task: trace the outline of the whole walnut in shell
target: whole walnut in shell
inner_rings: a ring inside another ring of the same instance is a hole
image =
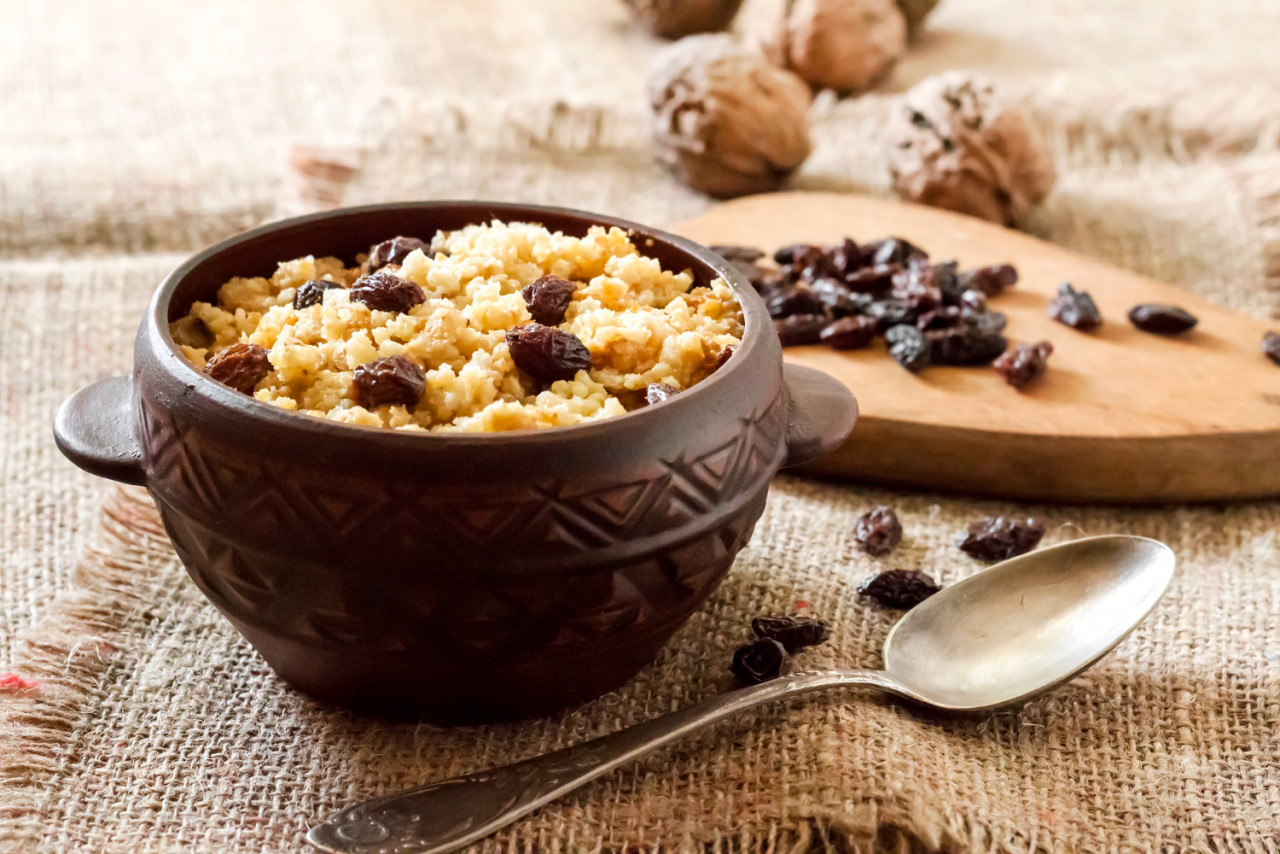
[[[692,34],[724,30],[731,23],[743,0],[624,0],[636,16],[653,34],[664,38],[673,39]]]
[[[895,0],[786,0],[780,19],[758,22],[755,36],[766,56],[776,64],[794,71],[815,88],[829,88],[841,94],[864,92],[883,81],[905,49],[907,29],[905,20]]]
[[[648,81],[657,156],[688,185],[711,196],[726,197],[776,189],[805,159],[811,151],[807,111],[811,101],[810,89],[796,75],[775,66],[724,34],[686,37],[662,50],[655,58]]]
[[[969,214],[1012,226],[1022,222],[1029,211],[1049,194],[1056,180],[1056,172],[1050,151],[1025,112],[1001,100],[990,83],[980,77],[961,72],[948,72],[923,80],[904,95],[902,104],[893,111],[888,122],[889,167],[894,189],[905,199]]]

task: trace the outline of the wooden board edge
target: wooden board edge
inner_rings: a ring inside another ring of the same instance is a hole
[[[1240,501],[1280,497],[1280,435],[1272,433],[1228,433],[1179,437],[1097,437],[1039,436],[910,423],[864,416],[841,448],[795,471],[834,479],[901,488],[1024,500],[1070,503],[1168,503]],[[1195,467],[1171,468],[1167,459],[1196,459]]]

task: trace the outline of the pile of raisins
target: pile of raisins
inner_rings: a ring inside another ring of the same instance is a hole
[[[744,247],[722,246],[712,248],[740,269],[764,299],[783,346],[825,344],[839,350],[863,349],[883,335],[891,358],[913,373],[931,365],[988,365],[1007,350],[1009,340],[1003,335],[1007,316],[988,309],[988,300],[1018,281],[1017,269],[1007,264],[962,271],[954,260],[931,263],[926,251],[901,238],[891,237],[860,245],[848,238],[832,248],[805,244],[783,247],[772,256],[777,266],[762,265],[762,252]]]
[[[1021,389],[1043,374],[1053,347],[1047,340],[1008,351],[1006,314],[988,309],[988,301],[1019,281],[1017,270],[1008,263],[961,271],[954,259],[931,263],[927,251],[902,238],[890,237],[860,244],[849,238],[834,246],[798,244],[778,249],[767,264],[764,252],[748,247],[724,245],[710,247],[740,270],[764,300],[783,347],[822,344],[837,350],[866,349],[882,336],[890,356],[909,371],[917,372],[931,365],[976,366],[993,364],[1013,388]],[[1050,317],[1068,327],[1087,332],[1102,325],[1101,312],[1089,293],[1064,282],[1047,310]],[[1199,319],[1179,306],[1149,303],[1135,306],[1128,312],[1129,321],[1139,330],[1167,336],[1181,335],[1195,326]],[[1268,332],[1262,341],[1263,354],[1280,365],[1280,334]]]

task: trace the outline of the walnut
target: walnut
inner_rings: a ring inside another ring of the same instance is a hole
[[[815,88],[830,88],[841,94],[864,92],[883,81],[906,47],[906,22],[894,0],[786,0],[780,19],[758,21],[755,37],[766,56],[776,64],[794,71]]]
[[[926,17],[937,5],[940,0],[897,0],[898,5],[906,20],[909,39],[913,40],[918,37]]]
[[[741,5],[742,0],[624,0],[636,16],[653,34],[663,38],[674,39],[693,34],[724,30],[729,25]]]
[[[686,184],[711,196],[726,197],[775,189],[811,152],[807,111],[811,98],[810,90],[800,78],[767,62],[764,58],[725,35],[690,36],[665,48],[656,56],[648,78],[657,154]]]
[[[890,116],[887,127],[889,167],[894,189],[905,199],[962,212],[1012,226],[1022,222],[1030,209],[1049,195],[1057,176],[1049,149],[1024,112],[1000,99],[991,84],[978,76],[952,71],[925,79],[908,91]]]

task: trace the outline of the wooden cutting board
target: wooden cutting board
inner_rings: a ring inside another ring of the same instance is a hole
[[[859,401],[861,417],[846,445],[810,467],[815,471],[872,483],[1030,499],[1128,502],[1239,499],[1280,495],[1280,369],[1259,350],[1267,324],[1223,309],[1184,291],[1070,252],[1009,229],[938,209],[848,195],[798,192],[749,197],[726,203],[673,230],[703,243],[755,246],[769,253],[792,242],[832,243],[848,235],[859,242],[890,235],[903,237],[929,251],[934,260],[957,258],[962,269],[1006,262],[1016,265],[1022,278],[1016,287],[991,301],[991,308],[1009,315],[1007,335],[1012,342],[1052,341],[1054,348],[1046,375],[1020,393],[989,368],[932,367],[914,376],[888,358],[882,341],[867,351],[840,352],[817,346],[786,349],[786,360],[822,370],[848,385]],[[1127,309],[1141,302],[1177,303],[1199,317],[1199,325],[1184,337],[1168,338],[1137,331],[1127,322]],[[1046,307],[1063,280],[1091,293],[1103,313],[1104,326],[1088,334],[1050,320]]]

